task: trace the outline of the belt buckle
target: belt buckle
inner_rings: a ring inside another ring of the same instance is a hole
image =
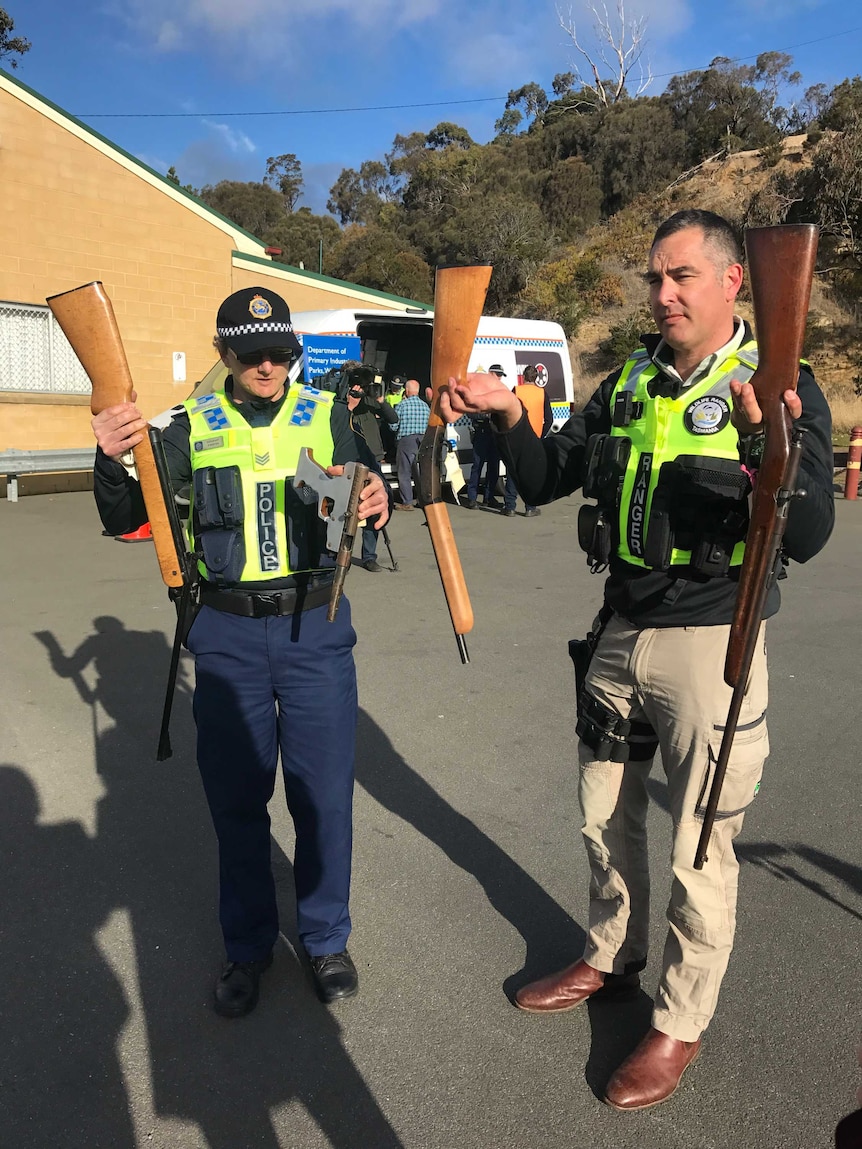
[[[280,609],[280,600],[281,596],[274,593],[263,594],[259,593],[254,596],[254,601],[256,605],[260,610],[260,616],[279,616],[281,612]]]

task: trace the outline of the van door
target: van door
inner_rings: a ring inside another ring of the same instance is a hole
[[[400,318],[362,318],[357,325],[357,332],[362,341],[362,361],[374,367],[386,380],[395,375],[408,379],[416,379],[420,385],[420,395],[431,382],[432,323],[429,319]]]

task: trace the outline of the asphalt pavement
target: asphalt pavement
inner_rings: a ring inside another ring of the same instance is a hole
[[[670,1101],[640,1114],[618,1114],[598,1100],[609,1075],[647,1028],[663,942],[670,834],[660,763],[651,777],[652,954],[638,1001],[617,1005],[593,1003],[555,1018],[521,1014],[508,1000],[518,985],[580,956],[589,880],[577,811],[574,688],[566,641],[585,633],[601,599],[601,578],[590,575],[576,543],[577,498],[556,504],[534,519],[450,507],[475,613],[468,667],[459,661],[422,512],[398,513],[389,528],[399,571],[352,570],[346,587],[356,629],[360,687],[351,950],[363,980],[360,996],[328,1010],[318,1003],[296,938],[292,897],[292,832],[280,787],[272,804],[274,861],[284,932],[255,1013],[236,1022],[215,1017],[208,1002],[220,959],[214,838],[195,768],[190,663],[184,659],[172,726],[173,758],[157,764],[155,754],[174,618],[150,546],[102,538],[90,493],[0,500],[3,684],[0,694],[0,1003],[2,1022],[0,1145],[5,1149],[534,1149],[831,1149],[835,1124],[854,1107],[862,1008],[858,654],[862,640],[862,504],[838,501],[836,534],[822,556],[791,571],[780,616],[769,626],[771,757],[739,842],[742,865],[737,944],[701,1057]]]

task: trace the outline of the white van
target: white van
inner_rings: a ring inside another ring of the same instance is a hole
[[[373,367],[385,377],[396,375],[417,379],[423,389],[430,384],[433,311],[418,308],[405,311],[368,311],[348,309],[294,312],[292,318],[294,329],[301,342],[304,335],[359,336],[362,342],[362,361]],[[558,430],[570,417],[574,399],[571,364],[565,335],[561,326],[553,322],[486,316],[482,316],[468,367],[470,372],[487,371],[492,364],[502,364],[508,386],[513,387],[520,382],[524,367],[531,365],[537,367],[539,384],[547,388],[554,417],[553,429]],[[290,376],[297,378],[303,366],[293,364]]]
[[[346,309],[293,312],[291,321],[300,343],[306,335],[329,336],[358,336],[361,341],[361,359],[387,379],[396,376],[416,379],[423,390],[431,383],[431,362],[433,309],[409,308],[405,311]],[[482,316],[468,365],[469,372],[485,372],[494,364],[500,364],[505,372],[505,382],[511,388],[520,382],[525,366],[537,367],[539,384],[547,388],[554,418],[552,430],[556,431],[568,420],[573,409],[573,384],[571,364],[566,338],[561,325],[552,322],[489,316]],[[227,370],[219,361],[195,388],[194,396],[207,394],[223,382]],[[473,457],[468,428],[458,426],[458,461],[468,469]],[[300,358],[290,365],[289,381],[306,378],[304,358]],[[395,468],[391,461],[383,464],[383,473],[391,478]]]

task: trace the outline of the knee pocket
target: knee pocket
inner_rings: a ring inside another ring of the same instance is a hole
[[[737,730],[732,747],[716,813],[716,819],[730,818],[744,811],[751,803],[759,790],[763,767],[770,750],[765,712],[761,717],[745,729]],[[695,817],[703,819],[719,754],[723,731],[715,730],[709,740],[708,751],[708,760],[695,809]]]

